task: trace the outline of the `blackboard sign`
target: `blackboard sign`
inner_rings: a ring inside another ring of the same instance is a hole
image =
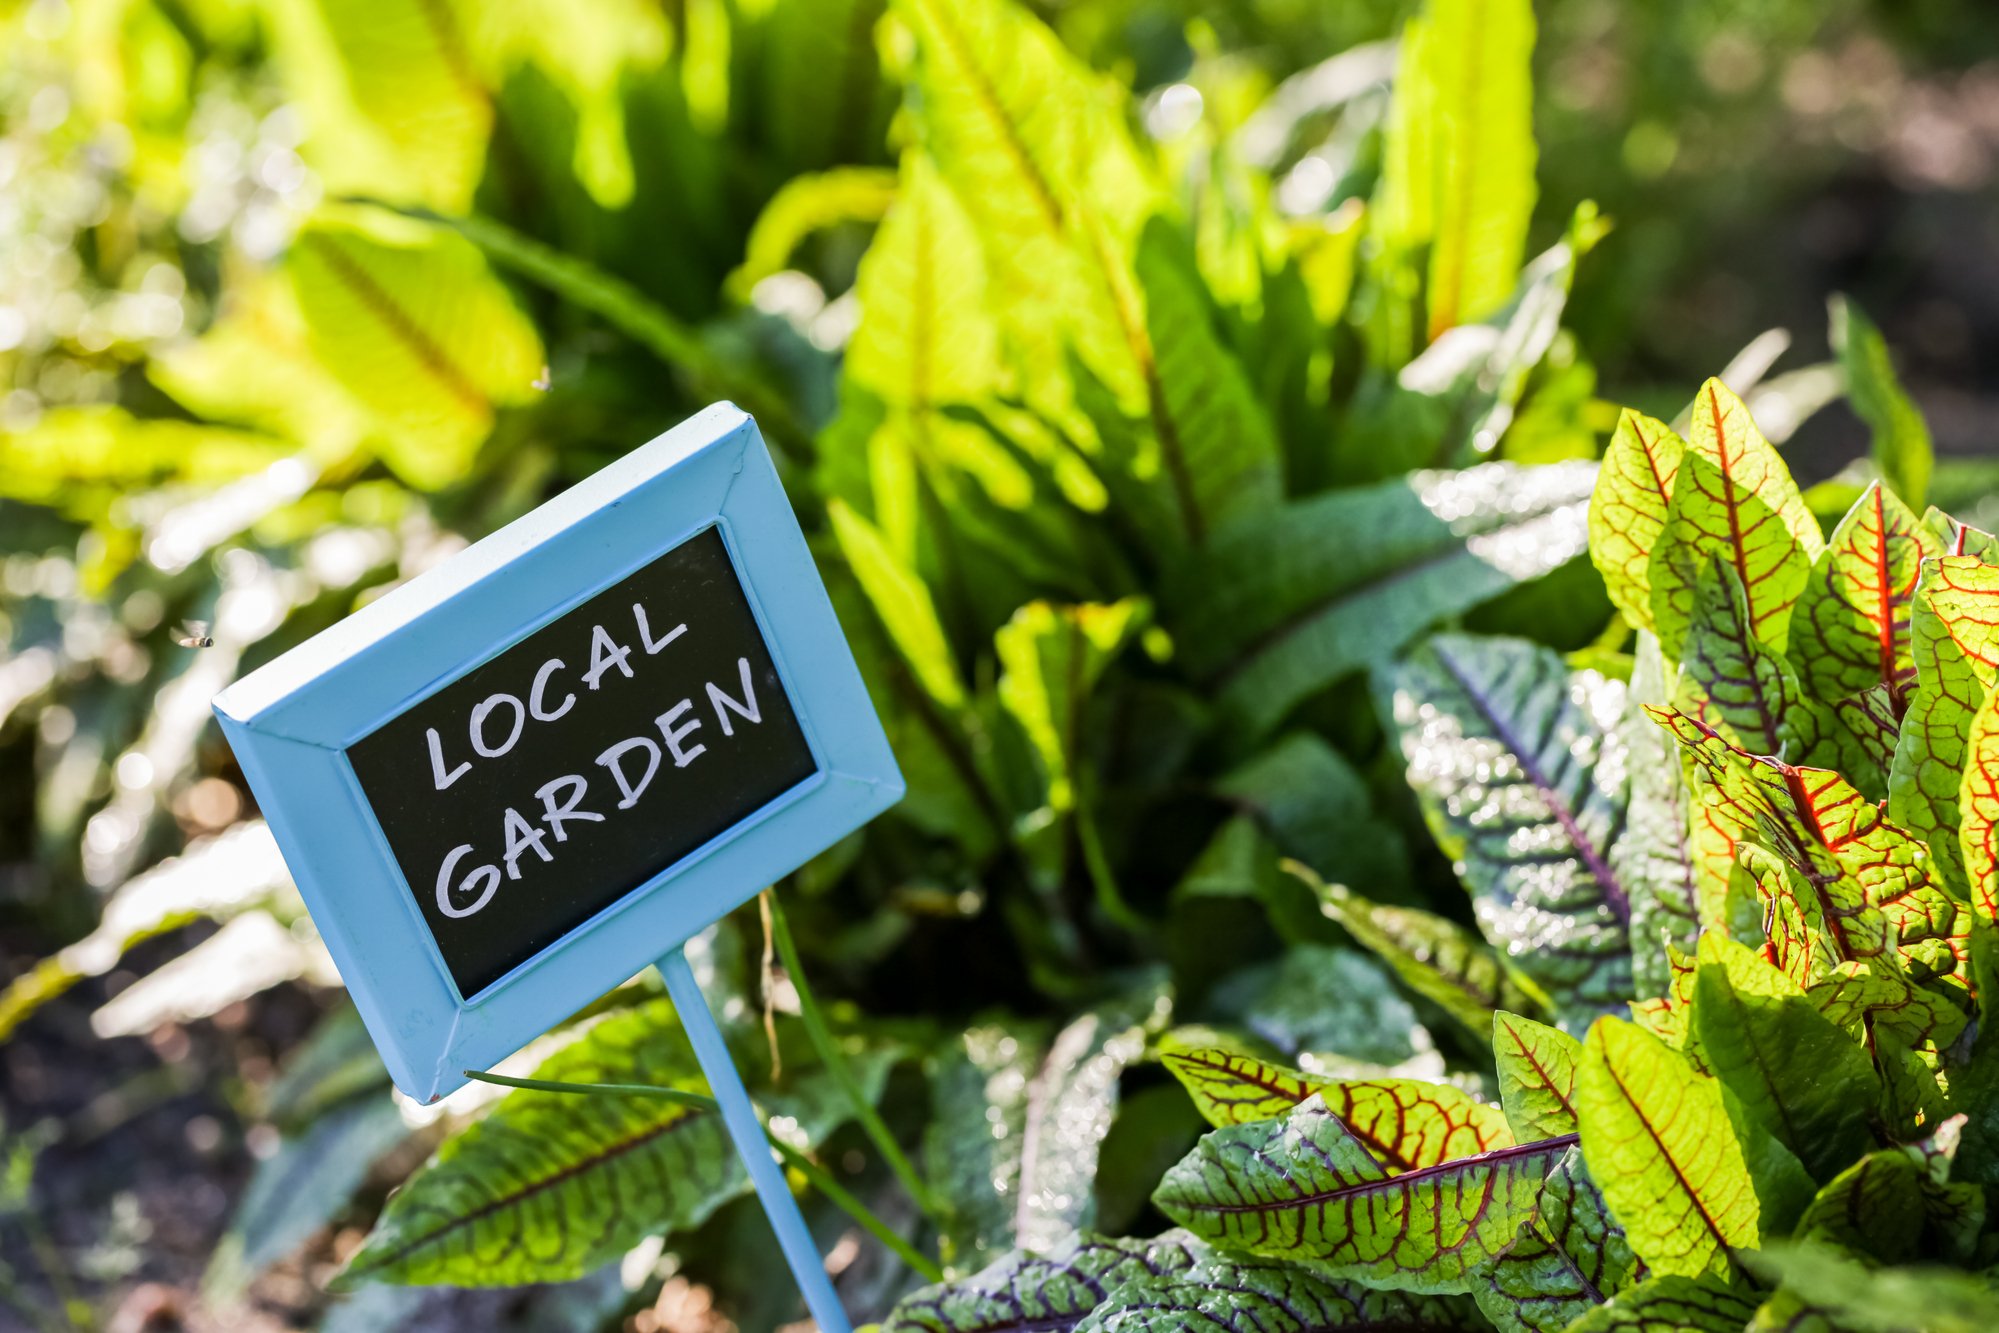
[[[216,712],[317,925],[398,1087],[432,1102],[681,944],[708,924],[894,803],[902,780],[773,463],[749,417],[720,404],[236,682],[215,701]]]
[[[461,994],[475,994],[591,916],[812,775],[817,768],[718,531],[710,528],[575,608],[348,747],[347,755]]]

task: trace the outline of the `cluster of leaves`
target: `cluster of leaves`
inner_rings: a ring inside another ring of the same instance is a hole
[[[1479,1327],[1518,1331],[1983,1328],[1999,1318],[1987,1195],[1999,1178],[1992,1096],[1999,1055],[1980,1005],[1994,984],[1999,690],[1999,542],[1934,510],[1920,516],[1877,480],[1826,539],[1740,399],[1712,380],[1691,404],[1687,436],[1634,412],[1619,421],[1591,502],[1592,555],[1638,643],[1621,674],[1607,657],[1583,668],[1523,639],[1438,635],[1384,675],[1414,788],[1473,897],[1481,929],[1541,1021],[1487,1004],[1499,1106],[1450,1085],[1405,1078],[1334,1078],[1264,1060],[1239,1043],[1169,1035],[1160,1053],[1213,1130],[1162,1179],[1153,1200],[1182,1230],[1146,1243],[1091,1241],[905,1301],[890,1327],[931,1330],[1068,1323],[1093,1329]],[[1411,949],[1411,913],[1383,914],[1339,886],[1316,884],[1329,911],[1439,996],[1464,970]],[[1919,489],[1927,458],[1883,358],[1849,359],[1855,397],[1873,405],[1884,460]],[[981,1319],[1037,1263],[1040,1309]]]

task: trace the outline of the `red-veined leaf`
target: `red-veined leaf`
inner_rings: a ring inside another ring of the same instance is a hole
[[[1572,1133],[1578,1130],[1574,1100],[1574,1085],[1582,1048],[1575,1040],[1563,1031],[1505,1012],[1494,1015],[1493,1048],[1502,1103],[1514,1136],[1525,1142]]]
[[[1889,777],[1890,815],[1926,842],[1952,881],[1963,881],[1959,836],[1961,816],[1959,805],[1971,723],[1999,671],[1999,566],[1986,565],[1974,556],[1956,555],[1925,562],[1912,617],[1913,653],[1919,680],[1900,734]]]
[[[1603,459],[1589,507],[1589,546],[1592,559],[1602,574],[1611,599],[1634,625],[1648,630],[1653,623],[1649,561],[1665,527],[1674,483],[1686,443],[1666,424],[1628,409],[1624,410]]]
[[[1909,508],[1877,482],[1871,485],[1835,529],[1825,551],[1816,559],[1792,619],[1789,658],[1818,699],[1834,703],[1876,686],[1886,686],[1899,709],[1916,671],[1910,643],[1910,617],[1922,560],[1944,554],[1943,543]]]
[[[1480,1309],[1504,1333],[1562,1333],[1574,1321],[1641,1279],[1646,1274],[1583,1165],[1580,1150],[1570,1149],[1546,1177],[1535,1215],[1506,1248],[1478,1271],[1472,1290]]]
[[[1999,922],[1999,692],[1993,692],[1973,718],[1967,742],[1966,762],[1959,795],[1961,849],[1973,903],[1986,922]]]

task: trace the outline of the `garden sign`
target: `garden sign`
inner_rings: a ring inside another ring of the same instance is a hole
[[[230,686],[214,707],[318,927],[398,1088],[430,1103],[653,961],[658,964],[740,1153],[821,1330],[846,1330],[819,1258],[681,948],[688,937],[897,801],[903,789],[896,764],[755,422],[731,405],[716,405]]]

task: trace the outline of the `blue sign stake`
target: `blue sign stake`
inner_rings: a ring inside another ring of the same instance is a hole
[[[807,1306],[822,1333],[851,1333],[851,1326],[824,1269],[823,1262],[767,1139],[762,1119],[754,1107],[682,949],[676,948],[656,963],[721,1110],[724,1122],[750,1177]]]

